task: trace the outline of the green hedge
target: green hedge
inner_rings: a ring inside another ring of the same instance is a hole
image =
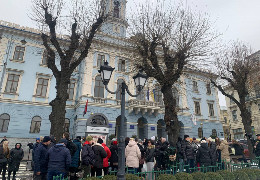
[[[113,175],[108,175],[104,176],[102,180],[117,180],[117,176]]]
[[[191,174],[183,172],[179,173],[178,173],[175,175],[176,179],[177,180],[193,180],[193,178]]]
[[[140,180],[140,177],[137,176],[132,174],[126,174],[126,180]]]
[[[206,174],[205,172],[206,180],[223,180],[222,176],[218,173],[216,172],[207,172]]]
[[[235,180],[235,177],[233,173],[229,171],[225,170],[220,170],[222,171],[216,171],[222,176],[223,180]]]
[[[253,169],[240,169],[242,170],[237,170],[240,171],[245,172],[248,176],[250,180],[257,180],[257,177],[254,171],[251,170]]]
[[[256,176],[257,178],[257,180],[260,180],[260,169],[252,169],[252,173],[253,171]]]
[[[201,172],[195,172],[191,174],[193,176],[193,180],[206,180],[206,178],[205,173]]]
[[[248,176],[245,172],[237,170],[238,171],[234,171],[233,173],[235,177],[235,180],[250,180]]]
[[[157,179],[158,180],[176,180],[176,177],[172,175],[168,174],[162,174],[158,176]]]

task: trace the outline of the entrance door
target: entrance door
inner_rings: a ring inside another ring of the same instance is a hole
[[[137,131],[138,135],[138,138],[144,140],[144,138],[149,138],[146,136],[148,136],[147,121],[145,118],[140,118],[139,120],[138,118],[138,123],[137,128],[138,126],[138,133]]]

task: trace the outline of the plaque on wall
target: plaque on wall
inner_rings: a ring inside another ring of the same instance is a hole
[[[151,131],[155,131],[155,127],[151,127]]]
[[[113,126],[113,124],[109,124],[109,128],[112,128]]]
[[[134,129],[134,125],[130,125],[130,129]]]

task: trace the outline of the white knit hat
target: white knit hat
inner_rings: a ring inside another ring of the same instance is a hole
[[[202,140],[201,143],[207,143],[206,140]]]

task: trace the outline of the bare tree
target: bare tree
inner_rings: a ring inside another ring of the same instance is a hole
[[[180,126],[177,115],[177,109],[172,90],[173,86],[177,82],[186,66],[191,64],[196,65],[202,62],[201,59],[206,56],[211,52],[212,48],[210,45],[217,36],[215,34],[212,30],[210,23],[207,17],[199,13],[195,13],[188,9],[182,8],[180,6],[176,8],[173,7],[165,8],[163,4],[158,1],[156,2],[159,4],[153,5],[154,9],[149,5],[142,7],[138,16],[133,18],[131,32],[134,36],[132,38],[135,44],[135,47],[140,55],[140,59],[136,61],[137,66],[143,69],[148,76],[154,78],[160,85],[163,96],[163,99],[165,107],[165,113],[164,120],[166,124],[166,129],[168,133],[169,142],[172,144],[176,143],[179,136]],[[207,62],[205,58],[203,62]]]
[[[47,65],[49,69],[51,69],[56,80],[56,98],[50,102],[52,109],[52,111],[49,117],[51,124],[50,134],[60,139],[64,130],[64,126],[66,109],[66,102],[69,96],[67,92],[71,76],[76,67],[87,57],[92,42],[95,35],[106,18],[105,11],[105,0],[95,1],[74,0],[68,5],[62,0],[33,0],[33,9],[34,13],[31,17],[38,22],[42,31],[41,37],[45,48],[47,52]],[[59,36],[59,32],[64,36]]]
[[[252,50],[246,45],[240,42],[233,42],[231,47],[227,47],[219,53],[218,52],[216,63],[217,73],[219,77],[217,81],[211,79],[211,82],[221,93],[227,97],[236,104],[240,111],[243,125],[248,138],[248,142],[247,140],[251,160],[254,156],[252,142],[249,140],[252,135],[252,120],[251,113],[248,111],[247,106],[246,98],[249,94],[253,92],[254,86],[259,84],[259,72],[260,68],[259,59],[255,59],[252,54]],[[238,95],[238,98],[234,95],[233,91],[236,91]]]

